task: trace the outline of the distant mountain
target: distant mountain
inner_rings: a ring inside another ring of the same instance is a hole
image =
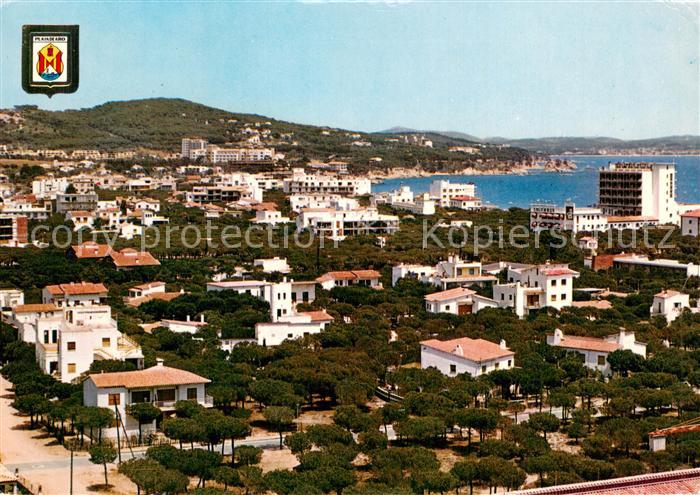
[[[90,108],[60,111],[43,110],[33,105],[18,106],[13,109],[0,110],[0,143],[13,148],[46,149],[96,149],[108,151],[141,149],[173,153],[179,152],[182,137],[201,137],[213,144],[248,143],[250,128],[264,132],[263,145],[272,146],[290,161],[326,160],[331,159],[346,161],[357,168],[367,167],[371,158],[382,158],[371,162],[386,168],[397,167],[422,167],[428,170],[444,170],[475,165],[472,157],[450,152],[448,147],[462,145],[469,141],[443,134],[429,134],[434,144],[432,148],[390,139],[394,133],[386,134],[367,133],[324,126],[303,125],[258,115],[229,112],[182,99],[164,98],[110,102]],[[485,147],[479,157],[486,168],[495,166],[493,162],[517,162],[530,159],[530,152],[516,147]]]
[[[609,137],[553,137],[513,139],[502,137],[491,137],[481,138],[465,133],[453,131],[424,131],[397,126],[380,132],[384,134],[434,134],[476,143],[485,143],[523,148],[534,153],[549,154],[561,154],[565,153],[582,154],[587,153],[592,154],[633,152],[679,153],[700,152],[700,135],[683,135],[634,140],[626,140]]]
[[[484,142],[484,140],[472,135],[461,132],[453,131],[418,130],[399,126],[395,126],[385,130],[377,132],[377,134],[429,134],[446,136],[447,137],[464,141],[468,141],[474,143]]]

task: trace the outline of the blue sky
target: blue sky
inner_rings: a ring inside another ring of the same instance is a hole
[[[700,79],[698,5],[661,3],[495,3],[463,3],[181,2],[29,2],[0,0],[0,107],[31,103],[50,109],[89,107],[106,101],[163,96],[180,97],[233,111],[251,112],[297,122],[373,131],[397,125],[423,129],[456,130],[480,136],[534,137],[572,135],[604,135],[627,138],[700,133]],[[20,69],[21,28],[23,24],[80,24],[80,87],[77,93],[55,95],[50,101],[43,95],[30,95],[22,92]]]

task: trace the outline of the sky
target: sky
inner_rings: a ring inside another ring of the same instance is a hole
[[[47,109],[86,108],[109,101],[156,97],[178,97],[236,112],[255,113],[288,121],[374,132],[394,126],[429,130],[460,131],[482,137],[610,136],[628,139],[700,133],[700,16],[698,4],[652,2],[256,2],[92,1],[55,2],[0,0],[0,108],[33,103]],[[80,86],[76,94],[26,95],[21,88],[21,28],[23,24],[80,24]]]

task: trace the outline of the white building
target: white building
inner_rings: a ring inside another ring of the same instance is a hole
[[[296,225],[298,232],[309,228],[316,236],[325,237],[335,240],[344,240],[347,236],[364,235],[389,235],[399,231],[399,216],[379,214],[376,208],[369,207],[349,210],[327,209],[322,208],[316,209],[303,209],[296,219]]]
[[[66,212],[66,220],[72,221],[74,225],[74,231],[78,231],[84,228],[92,230],[94,226],[96,216],[94,212],[77,210],[75,211],[70,211]]]
[[[188,314],[185,321],[179,320],[164,319],[160,321],[161,326],[175,333],[187,333],[194,334],[198,332],[200,328],[204,327],[208,324],[205,322],[204,315],[200,315],[200,320],[192,320]]]
[[[507,348],[506,342],[502,340],[499,345],[483,339],[472,339],[464,337],[447,341],[441,341],[434,339],[421,341],[421,369],[433,367],[449,377],[468,372],[473,378],[500,369],[511,369],[514,365],[514,352]]]
[[[664,316],[669,323],[675,320],[686,308],[690,310],[690,304],[689,295],[673,290],[664,290],[654,296],[653,303],[650,309],[650,314],[652,317],[657,316]]]
[[[530,228],[534,231],[551,230],[572,231],[573,233],[584,232],[602,232],[608,230],[608,222],[607,217],[600,208],[584,207],[576,207],[575,203],[568,202],[562,207],[546,203],[533,203],[530,207]]]
[[[80,282],[78,283],[72,283],[47,286],[42,290],[42,302],[45,304],[54,304],[59,307],[97,305],[101,304],[107,297],[108,291],[106,287],[101,283]]]
[[[9,311],[20,305],[24,305],[24,294],[21,290],[17,289],[0,289],[0,310],[4,312]]]
[[[675,164],[661,163],[611,163],[606,167],[601,169],[599,173],[599,206],[605,215],[616,216],[638,216],[657,219],[660,224],[680,224],[679,207],[675,200],[676,186]]]
[[[51,341],[57,341],[58,337],[58,330],[63,319],[62,310],[53,304],[22,304],[14,307],[8,320],[11,325],[18,329],[18,339],[27,343],[36,343],[38,334],[42,339],[46,332]]]
[[[682,235],[697,237],[700,237],[700,209],[688,212],[681,215],[681,227]]]
[[[183,138],[181,142],[181,158],[185,158],[187,159],[194,160],[200,157],[204,157],[206,154],[206,148],[209,142],[203,139],[191,138]]]
[[[355,199],[350,197],[346,197],[339,194],[293,194],[289,196],[290,205],[293,212],[299,213],[305,209],[328,209],[351,210],[360,208],[359,202]]]
[[[255,267],[260,267],[261,270],[266,273],[274,273],[276,272],[284,274],[290,273],[291,269],[287,262],[286,258],[272,257],[274,258],[256,259],[254,260],[253,265]]]
[[[265,225],[269,225],[274,226],[281,224],[290,223],[291,221],[290,217],[282,216],[281,212],[277,210],[269,210],[265,209],[256,211],[255,220],[254,218],[253,223]]]
[[[32,194],[40,199],[55,199],[57,193],[65,193],[67,188],[68,188],[69,182],[67,177],[41,177],[32,181]]]
[[[114,412],[115,406],[128,436],[138,435],[139,427],[138,420],[125,413],[127,406],[138,403],[152,403],[164,411],[173,411],[175,402],[182,400],[194,401],[204,407],[213,407],[213,399],[205,394],[205,387],[211,380],[184,370],[163,366],[163,359],[157,359],[156,366],[141,370],[122,372],[91,374],[83,383],[83,406],[108,408]],[[109,438],[117,438],[116,426],[103,430],[103,436]],[[147,435],[155,430],[155,420],[149,425],[141,425],[142,433]]]
[[[447,259],[439,262],[434,266],[403,264],[392,267],[392,285],[396,285],[399,279],[406,277],[415,277],[421,282],[431,284],[443,289],[472,285],[482,286],[498,281],[495,276],[483,273],[481,261],[465,261],[457,255],[450,254]]]
[[[233,281],[211,282],[207,283],[207,291],[220,291],[231,290],[241,294],[247,294],[267,302],[270,306],[270,315],[273,322],[277,321],[286,316],[294,315],[294,305],[298,302],[313,302],[313,294],[309,293],[308,284],[298,284],[293,281],[289,281],[285,278],[282,282],[277,283],[251,280]]]
[[[324,311],[320,311],[300,312],[290,316],[286,316],[275,322],[265,323],[257,323],[255,326],[255,338],[258,344],[262,346],[275,346],[280,344],[286,340],[293,340],[310,335],[317,334],[324,330],[334,319]]]
[[[554,334],[547,335],[547,344],[553,346],[561,347],[567,350],[576,352],[584,356],[584,365],[589,368],[599,371],[608,377],[611,373],[610,367],[607,358],[609,353],[619,350],[629,350],[643,357],[646,357],[646,344],[636,341],[634,332],[627,332],[623,329],[617,334],[611,335],[602,339],[590,337],[569,336],[565,336],[560,329],[556,329]]]
[[[461,287],[450,289],[430,294],[424,297],[426,305],[426,310],[431,313],[448,313],[458,315],[462,315],[475,313],[486,307],[496,308],[499,305],[493,300],[479,295],[474,291]]]
[[[508,267],[507,274],[508,283],[493,285],[493,299],[498,303],[499,307],[510,307],[521,318],[527,314],[530,310],[550,307],[560,310],[565,307],[571,306],[573,290],[573,279],[579,276],[578,272],[572,270],[565,264],[552,264],[548,263],[543,265],[520,265]]]
[[[380,281],[381,275],[377,270],[355,270],[351,271],[338,271],[328,272],[315,280],[324,290],[330,290],[336,287],[346,287],[354,285],[366,286],[375,289],[383,289],[382,285]]]
[[[375,204],[387,204],[395,208],[408,211],[415,214],[426,215],[431,215],[435,214],[435,210],[436,204],[435,200],[431,199],[428,193],[418,195],[414,195],[409,186],[401,186],[398,190],[380,193],[375,193],[372,198]]]
[[[65,383],[73,382],[89,369],[94,360],[116,360],[132,362],[136,367],[143,367],[143,355],[139,346],[132,340],[117,330],[117,322],[112,318],[110,306],[101,305],[72,306],[50,312],[47,304],[45,317],[40,317],[33,322],[36,330],[35,341],[36,359],[39,366],[45,373],[50,374]]]
[[[429,190],[429,194],[432,199],[436,200],[439,206],[444,207],[451,207],[451,199],[462,196],[471,197],[476,197],[476,187],[474,183],[452,183],[448,180],[435,180],[430,185]]]
[[[482,202],[480,198],[473,196],[465,196],[455,196],[450,199],[449,203],[449,207],[463,210],[468,211],[476,211],[480,210],[482,206]]]
[[[354,177],[350,177],[319,174],[306,174],[303,168],[295,168],[292,172],[292,176],[283,180],[283,189],[286,194],[335,194],[355,196],[367,195],[371,193],[371,183],[370,179]]]

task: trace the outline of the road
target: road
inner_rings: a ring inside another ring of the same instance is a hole
[[[61,458],[31,462],[9,463],[4,465],[11,471],[18,469],[23,472],[38,470],[69,468],[70,464],[70,457],[66,450],[66,458]],[[264,449],[275,449],[279,448],[279,436],[268,436],[266,437],[250,437],[246,439],[236,441],[235,446],[247,445],[257,447]],[[94,466],[86,456],[82,455],[78,456],[74,456],[74,467],[81,467]],[[148,447],[139,447],[133,449],[134,457],[143,457]],[[122,450],[122,461],[131,459],[132,455],[128,448]],[[227,441],[224,448],[225,455],[231,455],[231,442]],[[219,444],[213,449],[217,452],[221,452],[221,444]],[[190,450],[190,445],[183,445],[183,449]],[[204,446],[195,445],[195,448],[207,448]],[[116,463],[112,466],[116,467]]]

